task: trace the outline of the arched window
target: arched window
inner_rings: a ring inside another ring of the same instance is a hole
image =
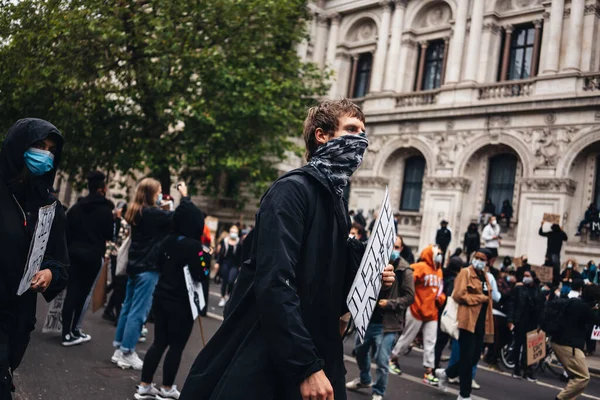
[[[420,207],[424,173],[425,171],[425,159],[421,156],[414,156],[407,159],[405,163],[400,209],[406,211],[419,211]]]
[[[600,155],[598,155],[596,159],[596,168],[594,194],[594,202],[599,209],[600,209]]]
[[[363,97],[368,93],[369,89],[371,74],[373,57],[371,53],[362,53],[355,62],[353,75],[351,85],[351,98],[359,98]]]
[[[507,200],[512,204],[517,166],[517,156],[510,154],[502,154],[490,158],[489,163],[486,197],[491,199],[496,208],[496,214],[500,214],[503,202]]]

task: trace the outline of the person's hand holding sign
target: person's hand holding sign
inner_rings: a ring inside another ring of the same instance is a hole
[[[392,265],[388,264],[385,268],[382,274],[382,279],[383,287],[384,289],[388,289],[392,286],[395,281],[396,277],[395,276],[394,268]]]
[[[51,270],[45,269],[40,271],[35,274],[31,283],[31,290],[38,292],[44,292],[49,286],[52,281],[53,276]]]

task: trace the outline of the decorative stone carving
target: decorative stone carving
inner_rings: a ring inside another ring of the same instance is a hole
[[[447,22],[449,16],[446,14],[444,9],[440,6],[432,9],[428,14],[427,21],[429,26],[438,26],[446,22]]]
[[[577,184],[577,182],[571,179],[545,178],[527,178],[522,180],[522,184],[524,188],[529,191],[549,192],[553,192],[566,193],[572,196],[575,192]]]
[[[596,16],[600,16],[600,5],[598,4],[590,4],[585,6],[584,11],[585,14],[595,14]]]
[[[549,21],[550,17],[550,13],[546,11],[547,12],[544,12],[542,16],[544,20],[545,21]]]
[[[505,115],[501,116],[489,116],[486,124],[488,129],[499,129],[504,128],[508,126],[510,126],[510,119],[508,116]]]
[[[501,33],[501,27],[498,25],[494,23],[485,23],[483,26],[483,31],[491,31],[492,34],[497,35]]]
[[[546,124],[550,125],[554,125],[554,124],[556,121],[556,113],[552,112],[553,113],[550,113],[545,116],[545,120]]]
[[[350,31],[348,36],[350,41],[367,41],[376,39],[377,31],[376,23],[372,20],[367,18],[366,19],[362,19],[356,23]]]
[[[569,8],[565,8],[564,11],[563,18],[570,18],[571,13],[571,9]]]
[[[600,121],[600,111],[596,111],[595,114],[595,119],[596,121]]]
[[[417,43],[414,39],[410,38],[406,38],[401,41],[401,45],[404,46],[405,46],[411,49],[416,48],[417,44]]]
[[[471,185],[471,180],[461,177],[426,177],[423,181],[424,188],[434,190],[459,190],[462,192],[468,192]]]
[[[352,177],[350,181],[351,181],[352,185],[357,185],[354,187],[369,188],[380,188],[384,187],[390,183],[386,179],[379,177],[371,177],[355,176],[357,177]]]
[[[454,121],[452,120],[448,120],[446,124],[446,126],[447,130],[452,131],[454,128]]]
[[[367,170],[371,170],[373,167],[377,158],[377,154],[384,148],[387,143],[395,137],[391,135],[373,135],[369,137],[369,145],[361,167],[361,169]]]
[[[530,147],[535,157],[535,168],[556,167],[560,158],[566,151],[570,143],[572,143],[581,132],[573,127],[560,127],[558,128],[536,128],[520,132],[524,140]]]
[[[472,136],[471,132],[462,131],[451,134],[448,134],[441,132],[422,135],[430,144],[432,150],[436,157],[437,167],[450,168],[454,166],[458,159],[458,156],[468,144],[470,138],[472,141]]]

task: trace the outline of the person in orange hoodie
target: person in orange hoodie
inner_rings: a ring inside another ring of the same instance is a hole
[[[400,354],[404,354],[422,328],[424,346],[423,363],[425,370],[423,382],[434,386],[438,386],[438,380],[433,373],[435,358],[435,347],[437,336],[438,314],[438,307],[444,304],[446,297],[443,291],[443,276],[442,263],[443,257],[440,247],[431,244],[421,252],[421,261],[410,266],[413,270],[415,293],[415,299],[413,305],[406,311],[405,326],[404,331],[393,349],[390,364],[390,372],[399,375],[401,371],[398,360]]]

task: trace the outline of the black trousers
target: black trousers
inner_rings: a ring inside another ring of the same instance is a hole
[[[221,292],[222,297],[232,294],[233,288],[239,272],[239,268],[237,266],[229,264],[225,262],[220,265],[221,270],[220,273],[222,279]]]
[[[446,369],[446,373],[449,378],[453,378],[460,377],[460,395],[464,398],[469,398],[472,390],[472,369],[477,363],[480,357],[482,351],[484,340],[484,334],[478,334],[472,333],[466,330],[460,329],[459,332],[460,358],[458,363]]]
[[[75,328],[81,316],[87,298],[93,286],[95,280],[102,266],[102,257],[95,254],[86,253],[81,251],[70,252],[71,264],[69,271],[69,280],[67,284],[67,291],[62,311],[62,332],[63,336],[72,332]]]
[[[515,362],[513,373],[518,376],[520,376],[523,369],[527,375],[531,377],[533,376],[533,368],[527,366],[527,343],[526,336],[527,332],[534,329],[528,330],[524,328],[519,327],[515,327],[514,336],[515,334],[515,343],[513,353],[513,358]]]
[[[116,272],[117,256],[111,256],[111,283],[107,289],[111,294],[106,307],[104,311],[107,315],[113,311],[118,320],[123,303],[125,299],[126,293],[127,275],[116,276]]]
[[[153,378],[164,352],[168,348],[163,367],[163,378],[162,385],[167,387],[173,385],[180,363],[182,355],[193,328],[194,321],[188,305],[178,305],[159,301],[155,301],[153,305],[154,315],[154,340],[144,359],[142,374],[142,382],[149,383],[153,382]]]
[[[435,360],[434,364],[436,369],[440,367],[441,362],[441,358],[443,351],[446,347],[450,340],[450,336],[446,333],[441,330],[441,322],[440,324],[442,312],[440,310],[439,315],[438,322],[437,337],[435,349]]]

